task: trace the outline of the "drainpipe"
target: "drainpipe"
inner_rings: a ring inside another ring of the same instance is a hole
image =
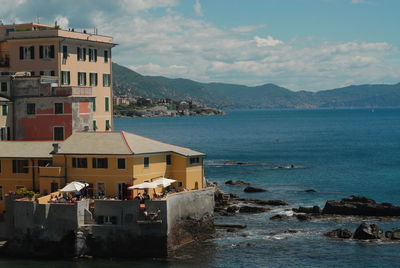
[[[36,187],[35,182],[36,184],[35,172],[35,168],[34,161],[35,160],[31,159],[32,173],[32,180],[33,186],[32,188],[35,193],[36,191]]]
[[[64,187],[67,183],[67,165],[66,156],[64,153]]]

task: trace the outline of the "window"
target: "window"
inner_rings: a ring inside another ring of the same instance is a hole
[[[106,131],[111,130],[110,121],[108,120],[106,120],[105,125],[106,123],[105,129],[108,130]]]
[[[96,73],[90,73],[90,86],[97,86],[98,84],[98,74]]]
[[[89,48],[88,51],[89,57],[89,61],[92,62],[97,62],[97,49]]]
[[[80,61],[85,61],[86,59],[86,48],[77,47],[77,60]]]
[[[12,163],[13,167],[13,172],[14,174],[23,173],[29,173],[28,166],[28,160],[13,160]]]
[[[72,167],[75,168],[87,168],[87,158],[72,158]]]
[[[104,196],[105,194],[105,183],[103,182],[97,182],[97,187],[96,191],[98,196]]]
[[[183,183],[182,182],[178,182],[178,187],[182,187],[183,185]]]
[[[42,59],[54,59],[54,54],[55,56],[54,49],[54,45],[42,45],[39,47],[40,57]]]
[[[124,158],[118,158],[117,161],[117,168],[120,169],[126,169],[126,162]]]
[[[2,172],[1,159],[0,161],[0,174]]]
[[[44,167],[48,166],[52,164],[52,160],[38,160],[38,166],[40,167]]]
[[[93,120],[93,130],[96,131],[98,129],[96,120]]]
[[[66,60],[68,57],[68,47],[65,45],[63,45],[62,50],[62,58]]]
[[[96,110],[96,99],[94,99],[93,102],[93,112],[97,111]]]
[[[105,97],[105,111],[108,112],[109,112],[109,97]]]
[[[108,168],[108,159],[106,158],[93,158],[92,165],[93,163],[93,168],[106,169]]]
[[[21,46],[20,49],[20,58],[21,60],[34,59],[34,46]]]
[[[85,82],[87,82],[86,77],[86,72],[78,72],[78,85],[82,86],[86,86],[87,83]]]
[[[104,63],[108,63],[109,62],[108,51],[109,50],[104,50]]]
[[[27,103],[27,114],[30,115],[35,115],[36,113],[36,108],[35,103]]]
[[[0,201],[4,200],[3,199],[3,186],[0,186]]]
[[[149,168],[150,161],[149,157],[144,157],[144,168]]]
[[[69,85],[70,83],[70,71],[61,71],[61,81],[62,85]]]
[[[64,140],[64,127],[54,127],[54,140]]]
[[[0,131],[0,140],[7,140],[7,137],[6,128],[1,128]]]
[[[171,155],[166,155],[166,165],[171,165]]]
[[[8,109],[7,105],[2,105],[2,115],[5,116],[8,114]]]
[[[51,186],[51,193],[56,192],[59,190],[59,186],[57,182],[52,182],[50,186]]]
[[[198,157],[191,157],[190,160],[190,164],[192,165],[201,163],[200,162],[200,158]]]
[[[103,86],[105,87],[109,87],[111,82],[111,75],[109,74],[103,74]]]
[[[63,104],[64,103],[55,103],[54,106],[54,113],[57,114],[62,114],[64,113]]]
[[[11,140],[11,131],[10,127],[7,127],[7,140]]]
[[[1,82],[1,92],[7,92],[8,88],[7,82]]]

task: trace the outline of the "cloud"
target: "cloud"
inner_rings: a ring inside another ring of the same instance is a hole
[[[63,29],[68,29],[69,27],[69,22],[68,18],[60,15],[59,15],[55,17],[55,20],[59,26]]]
[[[41,22],[53,24],[56,19],[63,27],[86,28],[98,28],[100,34],[113,36],[118,46],[113,49],[113,61],[125,65],[144,75],[161,75],[169,77],[182,77],[204,82],[223,82],[253,85],[268,83],[274,83],[294,89],[318,90],[337,87],[347,83],[394,83],[400,76],[400,48],[387,42],[368,42],[362,41],[338,42],[326,41],[319,38],[303,38],[283,39],[279,34],[275,35],[263,29],[264,34],[255,35],[251,32],[265,27],[265,25],[239,25],[234,28],[219,27],[209,22],[203,17],[188,17],[176,8],[179,4],[179,0],[117,0],[113,1],[97,0],[95,6],[91,0],[81,0],[78,6],[75,1],[48,0],[22,1],[10,1],[0,0],[0,16],[10,23],[20,21],[32,21],[36,14],[42,18]]]
[[[193,7],[194,10],[196,15],[202,17],[200,16],[204,16],[202,8],[202,6],[199,0],[196,0]]]
[[[254,40],[256,43],[257,47],[267,47],[272,46],[270,47],[276,46],[284,43],[282,42],[284,41],[277,40],[272,38],[274,37],[270,36],[267,36],[267,38],[262,38],[258,36],[256,36],[255,35]]]
[[[254,31],[265,27],[265,25],[245,25],[241,26],[235,27],[231,29],[233,32],[240,33],[245,33],[252,32]]]

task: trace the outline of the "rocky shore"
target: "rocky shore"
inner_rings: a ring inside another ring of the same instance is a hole
[[[278,221],[295,219],[304,222],[323,219],[334,222],[361,222],[357,229],[353,231],[338,228],[322,234],[328,237],[342,239],[370,240],[377,241],[383,241],[400,242],[400,227],[385,231],[376,224],[367,223],[373,221],[396,220],[400,219],[400,207],[389,203],[378,203],[374,200],[366,197],[353,195],[339,200],[327,200],[323,208],[316,206],[305,207],[301,206],[297,207],[288,207],[283,211],[286,213],[279,213],[270,217],[270,220]],[[282,200],[267,200],[249,199],[241,198],[238,194],[226,193],[217,188],[215,195],[215,212],[222,217],[234,216],[238,213],[262,213],[271,211],[273,207],[294,205]],[[253,192],[267,191],[266,189],[254,187],[244,181],[233,181],[229,180],[225,184],[229,186],[240,186],[245,187],[243,191],[250,194],[252,192],[245,189],[257,189]],[[227,232],[242,229],[237,227],[226,225]],[[312,193],[318,192],[314,189],[298,190],[297,192]],[[296,229],[291,231],[298,232]],[[244,224],[241,228],[245,228]]]

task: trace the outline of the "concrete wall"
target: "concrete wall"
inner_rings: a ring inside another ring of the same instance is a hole
[[[214,188],[207,188],[201,190],[186,192],[177,193],[172,195],[167,198],[168,224],[168,233],[170,232],[173,226],[179,222],[188,218],[196,219],[200,219],[206,216],[212,216],[214,209]]]
[[[77,229],[79,223],[83,223],[83,210],[88,208],[88,201],[82,201],[77,204],[37,204],[36,202],[24,201],[14,201],[14,216],[7,213],[7,217],[13,216],[13,220],[11,228],[14,232],[10,234],[12,238],[23,238],[27,235],[48,241],[59,241],[67,234]],[[82,211],[78,213],[78,208]]]

